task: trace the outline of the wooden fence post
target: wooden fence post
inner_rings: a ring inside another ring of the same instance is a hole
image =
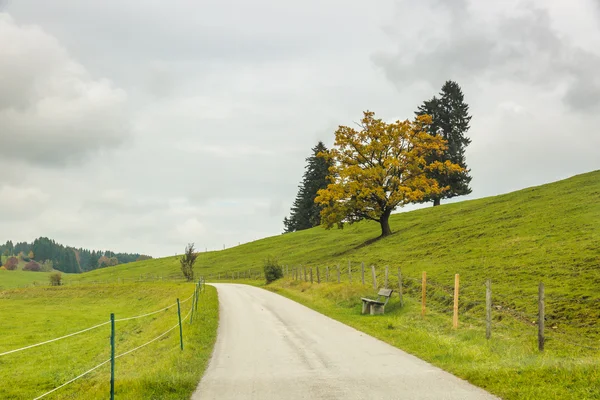
[[[365,285],[365,271],[364,262],[365,261],[361,262],[361,275],[362,285]]]
[[[337,279],[338,285],[341,281],[341,275],[340,266],[338,263],[337,268]]]
[[[376,277],[375,266],[373,265],[371,265],[372,277],[372,282],[374,290],[377,290],[377,281]]]
[[[459,295],[459,274],[455,274],[454,296],[453,317],[453,328],[456,329],[458,328],[458,317]]]
[[[538,313],[539,311],[538,320],[538,347],[540,352],[544,351],[545,338],[544,336],[545,314],[545,296],[544,283],[540,281],[539,285],[538,302]]]
[[[492,319],[491,315],[492,307],[492,298],[491,281],[489,278],[486,282],[486,339],[490,340],[491,336],[491,325]]]
[[[310,283],[313,284],[313,270],[311,266],[309,270],[310,272]]]
[[[388,289],[388,268],[389,268],[386,264],[385,269],[385,273],[384,288]]]
[[[351,264],[351,263],[350,259],[348,262],[348,268],[349,282],[351,285],[352,281]]]
[[[326,266],[326,282],[329,282],[329,268],[330,267]]]
[[[426,310],[426,271],[423,271],[422,276],[422,316],[425,316]]]
[[[398,286],[400,302],[401,308],[403,305],[403,293],[402,276],[401,269],[402,268],[398,267]]]
[[[303,266],[304,280],[306,283],[307,281],[307,273],[306,268],[307,267]]]
[[[318,266],[316,266],[317,282],[318,283],[320,283],[320,271]]]

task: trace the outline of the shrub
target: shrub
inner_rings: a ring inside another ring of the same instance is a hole
[[[60,272],[57,272],[50,275],[49,276],[50,284],[53,286],[60,286],[62,283],[62,276]]]
[[[41,266],[41,270],[44,272],[51,272],[53,269],[53,262],[50,260],[45,260],[40,264]]]
[[[23,267],[23,271],[30,271],[37,272],[41,271],[41,265],[34,261],[30,261]]]
[[[188,281],[193,281],[194,277],[194,271],[193,267],[199,254],[195,252],[194,243],[191,243],[186,246],[184,255],[180,259],[181,269],[184,276]]]
[[[264,273],[267,285],[272,282],[283,277],[283,270],[276,260],[267,259],[264,264]]]
[[[6,270],[6,267],[2,266],[1,265],[0,270]]]
[[[18,263],[18,259],[15,257],[9,257],[5,264],[5,268],[8,270],[16,270],[17,268]]]

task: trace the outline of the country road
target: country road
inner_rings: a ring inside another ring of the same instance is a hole
[[[353,400],[358,399],[451,399],[470,400],[497,399],[488,393],[411,355],[279,295],[256,287],[237,284],[214,284],[218,291],[220,306],[220,320],[215,350],[206,372],[192,399],[258,399],[262,400],[327,399]]]

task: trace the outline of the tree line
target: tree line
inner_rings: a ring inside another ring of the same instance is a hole
[[[469,107],[464,100],[464,95],[458,83],[448,80],[443,86],[439,95],[423,102],[416,110],[414,119],[388,123],[375,117],[374,112],[366,111],[357,127],[339,126],[335,133],[334,147],[328,150],[321,141],[314,147],[305,167],[305,172],[289,216],[284,219],[285,233],[311,228],[320,225],[329,228],[363,220],[372,220],[380,223],[382,237],[392,234],[388,219],[395,209],[406,204],[430,202],[435,206],[439,206],[442,200],[471,193],[470,182],[472,178],[466,163],[465,151],[471,140],[465,135],[470,127]]]
[[[5,256],[8,260],[13,257],[20,258],[26,262],[33,261],[37,263],[51,263],[52,268],[67,273],[79,273],[105,267],[152,258],[148,256],[135,253],[117,253],[106,250],[90,250],[82,248],[76,248],[60,244],[46,237],[42,237],[35,239],[32,243],[22,242],[17,242],[15,245],[10,239],[4,244],[0,244],[0,254]],[[10,263],[15,263],[12,259]]]

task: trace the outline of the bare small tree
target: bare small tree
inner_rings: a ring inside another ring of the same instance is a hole
[[[198,256],[198,252],[195,252],[194,243],[191,243],[186,246],[185,253],[180,259],[181,269],[184,276],[188,281],[194,281],[194,272],[193,267],[196,260]]]

